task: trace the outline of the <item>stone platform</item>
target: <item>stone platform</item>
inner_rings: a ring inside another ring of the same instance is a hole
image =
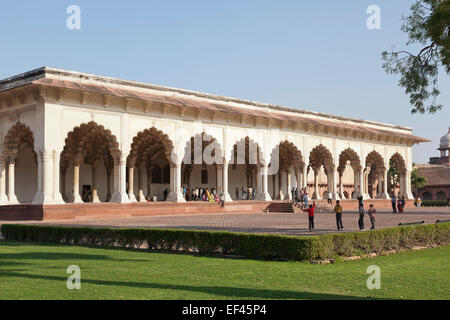
[[[220,204],[204,202],[186,202],[182,203],[164,202],[140,203],[119,204],[117,203],[96,203],[49,205],[33,205],[27,204],[0,206],[0,221],[26,221],[35,220],[39,221],[50,220],[94,219],[117,218],[173,215],[206,214],[251,213],[260,213],[264,211],[271,202],[261,201],[235,201],[226,203],[224,208],[220,208]],[[390,209],[391,205],[390,200],[385,200],[376,199],[372,200],[365,200],[364,205],[368,209],[369,203],[373,203],[377,209]],[[344,210],[357,210],[358,206],[357,200],[341,200]],[[318,211],[324,211],[331,210],[335,203],[335,200],[330,206],[326,200],[318,200],[316,203],[318,207]],[[406,206],[409,208],[413,207],[413,200],[408,200]],[[298,207],[294,211],[301,211]]]

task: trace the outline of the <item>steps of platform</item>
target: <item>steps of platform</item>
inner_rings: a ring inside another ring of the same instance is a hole
[[[266,210],[268,212],[273,212],[290,213],[294,213],[294,211],[292,203],[288,202],[274,202],[269,205]]]

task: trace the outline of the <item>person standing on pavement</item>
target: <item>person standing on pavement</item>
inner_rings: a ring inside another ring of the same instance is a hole
[[[394,214],[397,213],[396,204],[396,200],[395,196],[392,196],[391,203],[392,205],[392,209]]]
[[[370,204],[370,209],[369,207],[368,214],[370,219],[371,225],[371,229],[369,230],[375,230],[375,221],[376,209],[375,209],[373,204]]]
[[[337,200],[336,203],[335,208],[334,206],[334,211],[336,215],[337,230],[344,230],[344,228],[342,222],[342,217],[343,209],[341,205],[339,200]]]
[[[359,218],[358,223],[360,231],[364,231],[365,230],[364,227],[364,208],[363,206],[359,206]]]
[[[310,205],[308,209],[302,210],[303,211],[308,213],[309,226],[309,230],[311,233],[313,229],[314,231],[314,215],[315,203],[313,200],[313,205]]]

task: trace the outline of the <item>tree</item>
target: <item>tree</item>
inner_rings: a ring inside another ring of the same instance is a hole
[[[411,185],[417,189],[418,190],[424,187],[428,184],[428,180],[424,177],[419,175],[418,172],[417,168],[416,168],[411,171]]]
[[[387,172],[387,176],[391,179],[389,179],[390,183],[390,190],[393,195],[396,188],[397,189],[398,189],[400,185],[400,176],[396,166],[396,162],[391,159],[389,163],[389,168]]]
[[[440,92],[438,88],[438,71],[442,66],[446,73],[450,76],[450,0],[417,0],[411,7],[410,15],[406,17],[402,17],[403,22],[401,30],[408,34],[407,46],[414,43],[419,43],[421,48],[416,55],[405,50],[388,52],[386,51],[382,52],[383,66],[384,70],[390,74],[400,74],[399,86],[405,88],[405,94],[409,95],[411,105],[413,106],[411,113],[423,113],[428,112],[432,114],[441,109],[442,105],[436,103],[436,99]]]

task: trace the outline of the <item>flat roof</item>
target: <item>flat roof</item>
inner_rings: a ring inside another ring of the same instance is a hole
[[[418,142],[429,142],[429,140],[412,135],[412,129],[408,127],[360,119],[346,117],[264,103],[212,94],[170,87],[108,77],[48,67],[43,67],[0,80],[0,93],[29,84],[35,84],[77,90],[84,90],[107,95],[140,99],[215,111],[220,111],[261,116],[261,117],[310,123],[378,134],[395,134],[402,137],[412,139]]]

